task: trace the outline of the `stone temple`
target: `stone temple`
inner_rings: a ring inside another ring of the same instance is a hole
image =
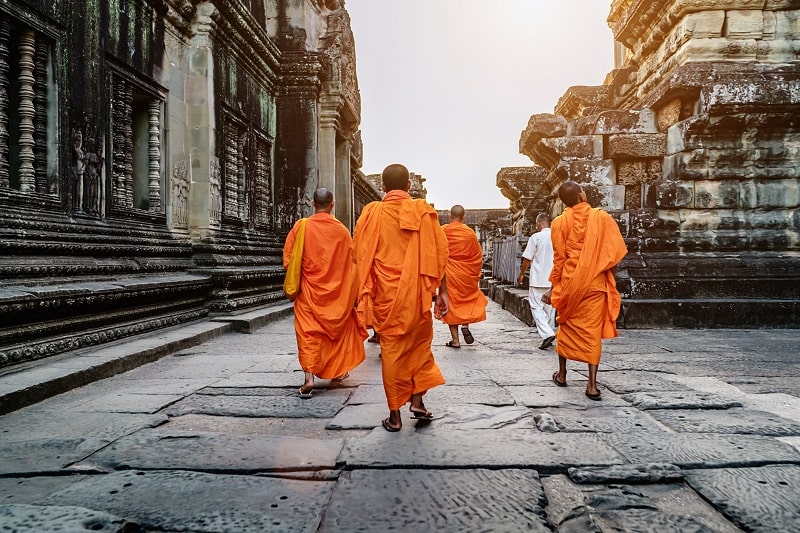
[[[800,3],[796,0],[613,0],[607,20],[615,38],[615,68],[600,86],[570,87],[550,113],[532,115],[520,138],[519,149],[536,164],[532,167],[501,169],[497,184],[511,200],[518,231],[524,229],[521,221],[544,209],[556,215],[563,209],[554,193],[567,178],[582,183],[592,205],[606,209],[617,219],[630,251],[616,273],[623,298],[621,327],[800,327],[800,54]]]
[[[343,0],[127,0],[95,1],[5,0],[0,7],[0,366],[28,361],[204,318],[283,301],[281,251],[284,235],[298,217],[310,214],[313,189],[324,185],[335,193],[337,218],[352,226],[355,208],[380,197],[361,172],[360,99],[356,75],[354,41]]]

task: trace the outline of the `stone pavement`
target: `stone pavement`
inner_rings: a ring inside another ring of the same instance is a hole
[[[458,350],[446,347],[447,327],[437,323],[433,350],[448,382],[425,396],[434,421],[413,421],[405,409],[400,433],[387,433],[379,423],[388,414],[381,385],[379,346],[367,343],[367,360],[339,385],[320,380],[311,400],[294,396],[303,378],[297,362],[292,319],[286,316],[244,335],[207,323],[191,326],[206,333],[190,342],[174,343],[172,354],[140,346],[155,339],[133,340],[113,349],[61,358],[57,367],[36,367],[0,377],[0,404],[27,403],[24,390],[35,391],[37,403],[0,415],[0,530],[61,531],[522,531],[800,531],[800,333],[796,330],[625,330],[618,339],[606,341],[599,379],[604,400],[595,403],[584,396],[585,366],[570,363],[567,388],[556,387],[550,378],[557,365],[553,350],[539,351],[536,332],[491,302],[487,321],[471,327],[477,343]],[[89,383],[46,399],[44,388],[56,378],[60,388]],[[78,381],[55,373],[73,367]],[[89,366],[79,358],[102,359],[101,365]],[[135,368],[134,350],[141,361],[152,361]],[[94,382],[90,378],[125,371]]]

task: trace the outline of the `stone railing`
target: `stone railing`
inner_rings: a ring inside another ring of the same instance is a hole
[[[514,283],[519,272],[519,259],[521,251],[519,234],[501,239],[496,237],[493,244],[492,269],[492,277],[496,280],[512,283]]]

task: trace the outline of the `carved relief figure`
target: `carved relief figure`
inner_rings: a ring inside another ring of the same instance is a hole
[[[80,130],[76,130],[73,134],[73,145],[71,157],[71,170],[70,181],[68,187],[68,197],[69,207],[71,212],[81,211],[81,201],[83,180],[85,169],[85,153],[83,149],[83,145],[82,134]]]
[[[99,216],[100,178],[102,163],[102,158],[97,154],[95,138],[87,138],[85,155],[84,204],[84,208],[87,213],[94,216]]]

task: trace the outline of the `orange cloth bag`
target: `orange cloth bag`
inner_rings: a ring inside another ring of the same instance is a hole
[[[292,251],[291,259],[288,264],[283,286],[283,290],[288,299],[292,301],[295,299],[300,290],[301,275],[302,257],[304,242],[304,237],[306,222],[307,218],[302,218],[300,222]]]

